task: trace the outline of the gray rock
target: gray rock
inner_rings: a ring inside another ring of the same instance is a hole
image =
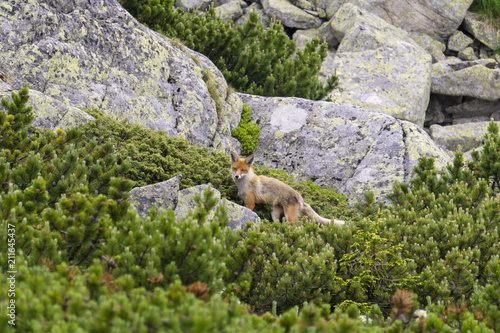
[[[265,12],[271,18],[275,18],[280,21],[284,26],[293,28],[304,29],[318,28],[322,23],[321,19],[305,12],[301,9],[293,5],[289,2],[285,0],[262,0],[262,4]]]
[[[328,45],[329,49],[331,49],[335,48],[339,45],[339,41],[335,36],[332,28],[331,21],[322,24],[318,29],[318,38],[322,41],[326,42]]]
[[[371,189],[379,200],[384,200],[395,182],[408,182],[413,176],[413,168],[421,156],[435,156],[438,167],[443,167],[450,159],[446,152],[436,146],[425,132],[414,124],[396,119],[390,116],[347,104],[291,98],[280,98],[262,97],[240,94],[241,99],[252,108],[252,119],[260,124],[261,131],[258,145],[255,152],[257,164],[287,172],[298,180],[312,180],[316,184],[325,188],[332,188],[347,196],[351,203],[361,200],[364,191]]]
[[[490,117],[494,113],[500,111],[500,100],[492,101],[487,101],[478,99],[474,99],[454,106],[447,107],[446,112],[451,114],[455,118],[459,118],[476,117],[483,116]]]
[[[254,223],[260,223],[260,219],[256,213],[247,208],[226,200],[221,200],[220,192],[208,185],[201,185],[189,188],[188,188],[178,192],[178,204],[174,211],[176,218],[180,219],[196,208],[195,197],[198,196],[202,196],[207,189],[214,192],[214,198],[219,202],[211,211],[208,217],[208,221],[212,219],[217,208],[221,205],[225,205],[227,212],[229,223],[227,227],[234,230],[243,229],[247,222]]]
[[[400,119],[411,121],[418,125],[423,126],[430,90],[430,74],[432,62],[431,56],[421,48],[410,38],[406,32],[390,25],[385,21],[350,4],[346,4],[339,9],[331,22],[333,33],[341,41],[334,59],[331,63],[324,63],[320,74],[327,77],[335,73],[339,78],[339,88],[328,95],[331,100],[343,104],[352,104],[371,110],[388,114]]]
[[[484,139],[484,134],[486,133],[489,122],[478,122],[476,123],[471,123],[452,125],[448,126],[432,125],[430,128],[431,137],[439,146],[452,152],[456,151],[460,148],[463,153],[472,149],[480,147]]]
[[[34,89],[30,89],[29,96],[29,103],[33,109],[34,119],[32,123],[33,126],[40,128],[56,129],[57,128],[66,129],[80,125],[92,120],[96,118],[79,109],[69,105],[67,105],[56,99],[46,95]],[[11,100],[11,95],[13,91],[17,93],[17,90],[13,90],[10,84],[9,84],[0,79],[0,99],[5,98],[9,101]]]
[[[500,99],[500,66],[494,59],[480,59],[473,61],[468,61],[464,62],[453,60],[442,61],[432,65],[432,81],[431,90],[433,93],[457,96],[467,96],[492,101]]]
[[[448,41],[448,50],[455,51],[461,51],[463,50],[470,45],[473,41],[474,40],[463,33],[463,32],[459,31],[455,31]]]
[[[259,17],[260,21],[260,23],[265,27],[269,27],[270,25],[270,20],[269,18],[265,13],[263,9],[261,4],[257,3],[252,3],[252,4],[243,10],[243,15],[235,21],[235,25],[241,26],[248,21],[250,13],[252,11],[256,12]]]
[[[314,38],[319,39],[318,29],[308,29],[306,30],[297,30],[293,35],[293,39],[296,43],[296,47],[299,49],[304,50],[307,43],[312,41]]]
[[[413,38],[415,42],[432,56],[432,61],[433,63],[445,60],[446,58],[444,52],[446,48],[445,44],[430,37],[430,36],[423,34],[424,35],[417,36]]]
[[[464,124],[473,123],[484,122],[488,122],[490,119],[490,117],[486,116],[477,116],[475,117],[459,118],[453,119],[452,125]]]
[[[218,190],[214,189],[209,185],[199,185],[185,189],[178,192],[178,201],[174,211],[175,215],[177,219],[181,219],[195,209],[196,207],[195,197],[198,196],[202,197],[206,190],[212,191],[216,200],[220,202],[221,198],[221,194]],[[211,211],[208,216],[208,220],[211,220],[213,217],[218,205],[216,205]]]
[[[139,215],[143,218],[147,215],[148,210],[154,207],[157,209],[174,209],[177,205],[179,188],[182,175],[178,175],[166,181],[150,185],[135,188],[131,190],[129,200],[136,209]]]
[[[500,31],[489,24],[480,20],[477,14],[471,13],[469,12],[466,16],[464,20],[464,26],[465,30],[472,34],[477,39],[487,46],[492,50],[500,49]]]
[[[190,11],[197,10],[203,11],[207,10],[212,2],[212,0],[176,0],[175,2],[175,6],[182,9],[186,11]]]
[[[65,104],[79,108],[99,107],[105,114],[118,119],[125,119],[148,128],[165,131],[169,135],[186,138],[194,144],[225,150],[232,144],[230,129],[236,127],[238,123],[228,123],[239,118],[240,104],[235,98],[228,99],[228,87],[220,71],[204,56],[179,45],[141,25],[114,0],[101,0],[81,1],[59,0],[56,7],[51,0],[28,2],[0,2],[0,16],[4,33],[0,33],[0,68],[11,78],[13,89],[19,89],[26,81],[30,89],[36,90]]]
[[[257,214],[251,210],[243,206],[234,203],[234,202],[223,200],[222,204],[226,206],[228,213],[229,225],[228,223],[227,227],[233,230],[239,230],[244,228],[249,222],[259,224],[261,221]]]
[[[469,61],[476,60],[477,58],[477,57],[473,48],[471,47],[467,47],[459,52],[458,54],[458,58],[462,59],[460,60]]]
[[[389,0],[380,1],[378,0],[331,0],[327,10],[327,17],[332,17],[341,6],[346,3],[352,3],[363,9],[382,18],[389,23],[406,31],[413,35],[425,34],[444,43],[454,31],[455,32],[462,22],[473,0],[459,0],[455,1],[445,0],[417,0],[411,1]]]
[[[314,4],[306,0],[290,0],[290,3],[304,10],[309,11],[313,11],[315,8]]]
[[[243,15],[243,11],[240,5],[240,1],[231,1],[215,8],[214,9],[215,12],[217,16],[218,16],[223,20],[227,21],[231,20],[232,21],[236,20]]]

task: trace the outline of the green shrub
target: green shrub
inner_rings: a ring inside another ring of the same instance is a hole
[[[474,0],[470,6],[469,10],[486,16],[497,28],[500,28],[500,24],[497,22],[500,17],[500,0]]]
[[[142,186],[167,180],[179,174],[184,175],[179,187],[183,189],[197,185],[210,183],[213,187],[219,190],[224,197],[237,197],[237,189],[231,176],[229,168],[230,163],[229,157],[225,154],[189,145],[189,141],[179,138],[166,136],[164,132],[144,129],[138,125],[129,124],[125,121],[120,122],[106,117],[100,117],[83,126],[82,131],[88,139],[94,139],[100,142],[110,142],[117,147],[116,152],[119,162],[129,160],[131,166],[126,176],[135,182],[134,186]]]
[[[238,127],[231,131],[231,135],[235,138],[239,140],[241,144],[241,151],[244,156],[251,155],[256,148],[258,144],[260,129],[256,124],[251,122],[250,114],[251,110],[247,105],[244,105],[242,112],[241,119]]]
[[[92,257],[98,254],[106,227],[113,220],[120,220],[126,213],[128,205],[127,194],[131,187],[131,181],[116,177],[128,171],[128,162],[117,163],[116,156],[113,152],[113,146],[108,143],[98,144],[94,141],[82,140],[81,132],[77,129],[55,132],[48,130],[39,131],[29,127],[33,117],[30,107],[25,106],[28,100],[29,92],[25,86],[18,94],[13,93],[11,103],[3,99],[2,104],[7,113],[0,112],[0,126],[4,140],[0,141],[0,175],[2,191],[0,195],[0,219],[3,228],[0,232],[0,250],[7,250],[7,223],[16,227],[15,239],[16,249],[24,251],[27,255],[30,265],[46,262],[57,263],[64,261],[76,266],[91,261]],[[7,259],[2,257],[0,263],[1,268],[6,267]]]
[[[216,209],[213,217],[208,219],[209,213],[214,207],[217,202],[213,197],[213,191],[206,190],[202,198],[196,198],[197,207],[190,215],[176,219],[172,210],[160,213],[153,211],[144,219],[140,220],[136,214],[129,217],[110,226],[106,241],[101,249],[110,273],[117,277],[124,275],[129,275],[133,277],[134,285],[152,290],[156,287],[165,287],[178,280],[187,285],[200,281],[206,283],[212,292],[219,292],[223,287],[222,277],[226,271],[225,262],[227,253],[225,235],[229,231],[224,229],[228,222],[225,210],[221,206]]]
[[[387,315],[390,309],[390,298],[398,288],[415,288],[419,279],[411,259],[402,259],[400,254],[403,245],[393,245],[389,239],[384,239],[378,235],[377,224],[373,224],[368,231],[356,231],[354,225],[339,227],[334,225],[320,226],[313,222],[305,221],[294,223],[265,223],[253,226],[238,234],[228,234],[226,240],[231,254],[226,263],[228,270],[225,278],[227,285],[226,292],[237,296],[260,312],[271,311],[273,302],[276,302],[278,313],[282,313],[295,306],[300,306],[304,300],[317,305],[327,304],[347,310],[349,304],[356,303],[366,312],[375,304]]]
[[[317,76],[327,51],[327,45],[315,40],[307,44],[304,51],[296,50],[295,44],[285,33],[282,25],[274,22],[266,29],[259,22],[258,15],[254,12],[250,13],[249,20],[241,27],[233,28],[232,24],[217,17],[213,8],[203,13],[197,11],[190,13],[174,8],[172,0],[121,0],[122,5],[142,23],[170,37],[179,39],[188,47],[207,56],[221,71],[229,84],[239,91],[264,96],[296,96],[315,100],[321,99],[336,87],[338,78],[332,75],[324,87]]]
[[[486,136],[486,149],[474,155],[473,162],[464,162],[462,153],[457,153],[453,162],[445,170],[437,171],[431,158],[422,158],[415,169],[416,175],[409,186],[405,184],[396,184],[390,198],[394,204],[381,212],[380,225],[383,237],[391,238],[395,243],[404,245],[401,251],[402,258],[412,259],[416,265],[416,271],[421,277],[421,285],[416,291],[422,301],[428,296],[434,301],[451,302],[458,302],[469,299],[476,288],[486,282],[486,266],[494,254],[498,254],[499,231],[497,226],[500,221],[500,196],[494,194],[493,189],[497,187],[498,171],[497,165],[499,144],[497,127],[492,123]]]

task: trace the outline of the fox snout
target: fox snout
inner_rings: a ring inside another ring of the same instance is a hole
[[[244,177],[246,175],[242,173],[243,174],[237,175],[239,174],[234,174],[234,178],[236,179],[240,179]]]

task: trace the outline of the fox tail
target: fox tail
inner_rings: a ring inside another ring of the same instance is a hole
[[[323,224],[323,225],[332,223],[332,220],[325,218],[321,217],[320,215],[315,212],[309,204],[304,202],[301,208],[301,214],[302,216],[306,216],[313,220],[317,223],[319,224]],[[341,220],[334,219],[333,222],[335,224],[341,226],[345,224],[345,221]]]

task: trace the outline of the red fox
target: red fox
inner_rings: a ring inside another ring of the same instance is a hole
[[[321,217],[313,210],[309,204],[305,203],[301,195],[289,186],[279,180],[269,177],[256,175],[251,168],[254,161],[254,154],[246,158],[241,158],[235,153],[231,151],[231,168],[234,180],[238,188],[238,196],[244,201],[247,208],[253,210],[256,203],[264,203],[272,206],[272,211],[271,216],[273,221],[279,221],[283,212],[288,222],[294,222],[305,216],[320,224],[329,224],[332,220]],[[338,220],[334,220],[334,224],[343,225],[344,221]]]

